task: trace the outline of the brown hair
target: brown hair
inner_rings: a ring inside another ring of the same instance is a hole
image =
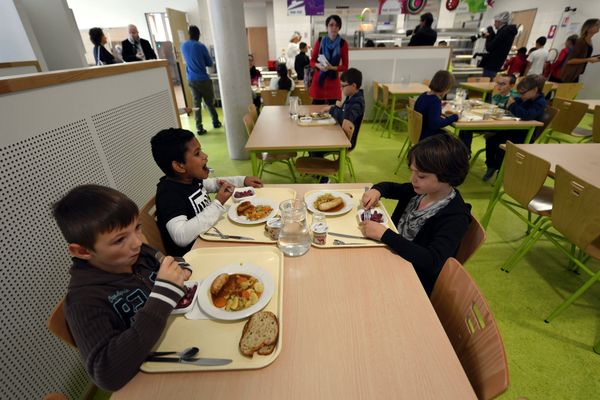
[[[435,174],[440,182],[447,183],[454,187],[458,186],[464,182],[469,170],[468,152],[466,146],[457,138],[448,134],[443,133],[431,136],[421,141],[410,149],[407,159],[409,168],[413,161],[419,171],[429,173]]]
[[[583,24],[582,24],[580,36],[584,40],[590,28],[599,23],[600,23],[600,19],[594,18],[586,20]]]
[[[53,205],[53,215],[64,237],[68,243],[76,243],[93,251],[98,234],[109,232],[129,226],[139,214],[138,206],[125,195],[113,188],[97,185],[89,184],[75,187]]]
[[[527,75],[519,82],[517,86],[517,90],[522,91],[528,91],[532,89],[537,88],[540,93],[543,91],[544,83],[545,85],[546,79],[541,75]]]
[[[441,71],[437,71],[430,82],[429,87],[432,91],[440,93],[448,90],[454,86],[455,81],[453,76],[450,72],[443,70],[439,70]]]

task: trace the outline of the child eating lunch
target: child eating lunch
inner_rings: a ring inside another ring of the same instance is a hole
[[[465,180],[469,167],[466,147],[460,140],[447,134],[438,134],[422,140],[409,151],[408,162],[412,174],[410,183],[381,182],[375,185],[362,196],[362,204],[365,209],[373,208],[382,197],[399,200],[391,218],[399,233],[395,232],[381,224],[373,221],[365,221],[361,223],[361,230],[366,237],[378,240],[384,243],[400,256],[411,262],[426,292],[430,294],[443,265],[447,259],[455,255],[471,221],[470,205],[465,203],[460,193],[456,188]]]
[[[113,391],[121,388],[138,373],[139,368],[159,339],[166,325],[169,315],[184,294],[183,285],[190,275],[190,270],[182,268],[172,257],[164,257],[161,263],[157,259],[155,250],[142,243],[141,227],[138,217],[138,208],[134,202],[115,189],[96,185],[82,185],[73,189],[54,205],[53,214],[60,229],[68,244],[68,249],[73,261],[70,271],[71,276],[64,304],[64,311],[67,323],[87,372],[96,384],[103,389]]]
[[[454,114],[446,117],[442,117],[442,103],[441,101],[453,86],[455,81],[453,76],[449,71],[440,70],[434,75],[429,84],[430,90],[421,94],[417,99],[414,106],[414,110],[422,114],[422,128],[420,141],[435,134],[444,133],[442,129],[458,120],[458,115]]]
[[[198,236],[211,228],[225,212],[224,204],[232,194],[235,187],[245,186],[262,187],[262,183],[259,178],[251,176],[246,177],[240,176],[220,178],[209,178],[208,157],[202,150],[200,144],[192,132],[178,128],[171,128],[160,131],[151,140],[152,154],[158,166],[165,174],[157,184],[156,201],[157,224],[167,253],[174,256],[181,256],[191,249],[193,242]],[[217,193],[214,201],[209,198],[208,193]]]

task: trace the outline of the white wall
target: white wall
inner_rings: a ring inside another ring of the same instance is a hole
[[[302,41],[309,43],[312,47],[312,42],[310,36],[311,25],[309,16],[287,16],[287,2],[282,0],[274,0],[273,3],[274,28],[275,42],[275,57],[278,57],[281,53],[283,49],[287,49],[290,39],[294,31],[298,31],[302,36]]]
[[[266,3],[244,3],[244,11],[245,27],[267,27]],[[268,6],[271,7],[271,2]]]
[[[30,41],[24,27],[13,0],[0,0],[0,62],[35,60],[37,58],[30,43]]]
[[[268,43],[269,59],[276,59],[278,54],[276,45],[275,36],[275,27],[274,29],[275,23],[274,12],[272,2],[266,2],[266,15],[267,27]]]

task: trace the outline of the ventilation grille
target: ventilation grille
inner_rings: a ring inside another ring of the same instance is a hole
[[[77,351],[64,344],[47,330],[45,323],[55,305],[65,294],[69,278],[68,269],[71,263],[66,251],[66,244],[51,215],[51,205],[73,187],[82,183],[110,184],[86,121],[82,119],[46,132],[35,132],[28,139],[0,148],[0,163],[3,177],[0,186],[0,195],[2,228],[0,232],[0,306],[2,310],[2,323],[0,327],[0,347],[3,353],[0,369],[0,399],[38,399],[52,391],[63,392],[76,399],[89,383]]]

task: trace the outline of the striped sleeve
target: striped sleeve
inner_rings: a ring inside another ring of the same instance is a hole
[[[179,300],[183,297],[184,293],[183,288],[176,285],[168,281],[162,280],[157,279],[153,289],[149,296],[149,297],[157,299],[164,302],[168,304],[174,308]]]

